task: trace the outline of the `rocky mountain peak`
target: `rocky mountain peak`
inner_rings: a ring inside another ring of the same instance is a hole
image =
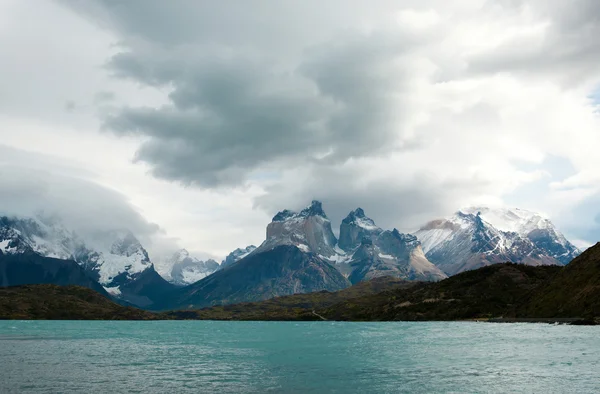
[[[321,202],[314,200],[309,206],[298,213],[288,210],[281,211],[274,217],[272,222],[267,227],[266,241],[257,248],[261,251],[269,250],[280,245],[293,245],[305,251],[309,251],[322,256],[328,257],[335,254],[334,248],[337,241],[331,229],[331,224],[323,210]]]
[[[140,242],[134,235],[131,231],[123,230],[115,233],[116,238],[112,245],[110,249],[110,253],[117,255],[129,257],[136,254],[141,254],[144,258],[144,260],[149,261],[148,255],[146,251],[142,246]]]
[[[310,205],[305,208],[301,211],[299,215],[303,217],[314,216],[320,216],[326,219],[327,219],[327,216],[324,211],[322,207],[322,203],[321,202],[317,200],[313,200]]]
[[[237,248],[226,257],[221,263],[220,269],[223,269],[227,267],[232,265],[238,261],[246,257],[250,254],[255,250],[256,250],[256,246],[250,245],[245,248]]]
[[[281,222],[294,217],[298,214],[297,213],[293,211],[286,209],[284,210],[279,212],[273,217],[272,221],[275,222]]]
[[[357,248],[365,238],[373,238],[379,235],[382,231],[375,223],[372,219],[366,216],[364,211],[362,208],[358,208],[351,212],[350,212],[342,222],[340,226],[340,237],[338,245],[344,251],[349,252]]]
[[[322,207],[322,203],[317,200],[313,200],[310,205],[303,209],[299,213],[288,209],[285,209],[279,212],[273,217],[272,222],[281,222],[286,221],[292,219],[305,218],[313,216],[319,216],[325,219],[328,219]]]

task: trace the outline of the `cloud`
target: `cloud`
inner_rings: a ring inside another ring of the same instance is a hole
[[[131,205],[126,196],[92,181],[93,174],[69,166],[68,162],[62,161],[54,157],[32,153],[0,145],[0,183],[3,187],[0,196],[0,215],[30,217],[40,214],[57,217],[68,227],[86,239],[94,239],[104,236],[108,231],[126,229],[133,232],[145,246],[153,250],[166,249],[173,250],[176,246],[174,240],[168,238],[158,225],[149,222]]]
[[[121,100],[117,88],[114,99],[98,102],[105,131],[139,143],[134,159],[158,178],[216,193],[254,191],[239,199],[252,199],[258,208],[272,214],[283,208],[299,208],[313,198],[322,199],[335,221],[360,204],[381,226],[405,229],[473,202],[535,204],[524,208],[547,210],[553,217],[565,218],[569,212],[563,207],[575,206],[598,191],[598,108],[590,97],[600,84],[598,10],[595,0],[577,0],[568,4],[557,0],[453,1],[363,1],[245,2],[235,5],[225,2],[182,2],[89,0],[76,2],[66,0],[60,2],[115,38],[115,46],[106,56],[106,71],[115,83],[125,83],[158,93],[163,100],[145,101],[143,92],[135,101]],[[568,175],[547,164],[548,157],[558,157],[569,165]],[[594,217],[590,204],[583,210]]]
[[[521,24],[510,23],[510,34],[505,34],[502,40],[471,58],[469,68],[473,72],[512,72],[525,74],[529,77],[555,78],[567,87],[576,83],[594,82],[598,77],[597,65],[600,60],[600,43],[597,38],[600,34],[600,9],[596,0],[578,0],[567,2],[556,0],[510,0],[501,2],[489,1],[496,6],[503,5],[503,11],[509,11],[506,17]]]
[[[279,71],[268,59],[229,51],[203,49],[200,55],[189,54],[198,48],[179,47],[171,50],[151,50],[122,52],[111,58],[110,67],[116,75],[152,85],[171,86],[170,104],[159,108],[123,108],[105,120],[105,128],[120,134],[131,134],[149,137],[138,150],[136,160],[150,164],[154,176],[205,187],[243,183],[257,170],[266,166],[297,167],[311,161],[342,162],[351,158],[377,155],[395,149],[411,148],[413,143],[403,136],[404,114],[410,110],[411,74],[418,65],[403,56],[418,43],[413,38],[400,34],[371,34],[355,36],[342,44],[328,44],[312,48],[296,69]]]

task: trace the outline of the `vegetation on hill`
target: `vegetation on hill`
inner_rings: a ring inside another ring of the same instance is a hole
[[[417,285],[418,283],[391,277],[382,277],[363,282],[337,292],[324,291],[279,297],[259,302],[218,306],[197,310],[166,312],[170,317],[179,319],[228,320],[318,320],[322,319],[313,311],[326,308],[352,298],[363,297],[396,288],[407,288]]]
[[[591,318],[600,316],[600,242],[594,246],[588,249],[557,273],[553,279],[539,288],[528,303],[518,309],[519,316],[536,317],[571,317],[575,316]]]
[[[362,321],[384,321],[399,320],[410,321],[433,320],[454,320],[477,319],[496,317],[514,317],[517,307],[527,302],[536,289],[559,272],[561,268],[556,266],[534,267],[516,264],[507,263],[493,265],[459,274],[437,283],[422,283],[407,289],[398,289],[369,296],[351,299],[319,311],[318,313],[328,319],[335,320]]]
[[[0,319],[30,319],[53,320],[149,320],[164,318],[152,313],[138,309],[119,305],[97,292],[85,287],[77,286],[60,286],[47,284],[28,285],[0,288]]]

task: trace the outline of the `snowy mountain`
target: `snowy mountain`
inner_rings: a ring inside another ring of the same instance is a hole
[[[180,286],[184,286],[196,282],[217,271],[220,267],[216,261],[211,259],[203,261],[191,256],[186,249],[181,249],[175,253],[165,261],[161,262],[161,269],[159,272],[165,279],[174,284]]]
[[[153,303],[147,294],[140,298],[139,292],[147,293],[152,286],[157,286],[163,291],[169,287],[155,271],[146,251],[132,233],[126,230],[108,232],[98,239],[91,241],[85,241],[72,231],[64,227],[59,219],[40,216],[25,218],[0,217],[0,251],[4,254],[20,254],[33,253],[43,257],[74,261],[84,269],[88,276],[102,285],[111,295],[145,304]]]
[[[491,264],[508,261],[532,265],[565,265],[580,253],[554,226],[549,220],[536,213],[518,209],[493,209],[485,207],[471,207],[459,211],[449,218],[431,221],[414,233],[422,244],[426,257],[449,275]]]
[[[256,246],[250,245],[245,248],[237,248],[226,257],[221,263],[220,270],[230,266],[247,256],[255,250],[256,250]]]

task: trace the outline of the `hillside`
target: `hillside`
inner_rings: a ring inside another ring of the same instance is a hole
[[[198,310],[167,312],[169,316],[179,319],[228,320],[320,320],[319,316],[312,314],[314,310],[326,308],[349,299],[366,296],[397,288],[407,288],[417,285],[419,282],[412,282],[392,277],[380,277],[372,280],[361,282],[353,286],[337,292],[322,291],[305,294],[297,294],[273,298],[265,301],[219,306]]]
[[[540,287],[533,296],[530,302],[519,309],[518,315],[532,317],[569,317],[578,316],[585,317],[600,316],[600,242],[589,248],[560,271],[547,285]]]
[[[364,321],[379,321],[402,320],[410,321],[429,320],[458,320],[510,316],[514,316],[516,308],[526,302],[535,290],[559,272],[562,268],[555,266],[534,267],[517,264],[498,264],[459,274],[437,283],[422,283],[407,289],[400,289],[348,300],[330,307],[318,311],[318,313],[331,320]]]
[[[124,307],[113,302],[104,296],[88,288],[79,286],[60,286],[47,284],[28,285],[4,288],[0,288],[0,319],[31,319],[54,320],[156,320],[159,316],[149,312],[130,307]]]

